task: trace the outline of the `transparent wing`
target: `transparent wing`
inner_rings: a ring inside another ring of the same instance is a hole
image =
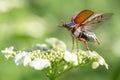
[[[97,14],[93,16],[92,16],[82,23],[83,25],[91,29],[92,28],[100,26],[102,24],[108,20],[112,17],[113,13],[105,13],[103,14]]]

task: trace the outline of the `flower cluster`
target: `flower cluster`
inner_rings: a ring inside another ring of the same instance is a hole
[[[72,68],[85,65],[89,63],[92,63],[92,68],[95,69],[100,65],[104,65],[108,70],[108,66],[104,59],[96,52],[94,51],[85,51],[81,50],[77,51],[68,51],[64,42],[59,40],[55,38],[50,38],[45,41],[50,45],[48,46],[45,44],[37,44],[33,45],[31,49],[27,50],[24,50],[14,51],[14,47],[10,47],[5,49],[6,50],[1,50],[1,51],[7,59],[11,57],[12,57],[16,65],[24,64],[22,65],[27,66],[28,66],[32,67],[37,70],[43,70],[47,76],[48,77],[52,80],[59,76],[65,72],[72,69]]]

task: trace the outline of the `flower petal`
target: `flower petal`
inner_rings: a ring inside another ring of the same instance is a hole
[[[31,60],[30,56],[25,56],[23,61],[23,65],[26,66],[31,62]]]
[[[69,62],[73,62],[75,64],[73,65],[78,65],[78,60],[77,55],[68,51],[65,51],[64,57],[65,61]]]
[[[105,69],[108,69],[108,65],[105,61],[103,57],[102,59],[101,55],[99,59],[99,64],[102,65],[103,65],[107,68]]]
[[[14,47],[12,46],[8,48],[5,48],[5,50],[1,50],[1,52],[6,56],[4,57],[8,59],[13,53],[14,55],[14,50],[13,52]]]
[[[37,70],[41,70],[50,66],[50,61],[46,59],[36,58],[35,60],[31,61],[29,65],[35,69]]]
[[[92,64],[92,68],[95,69],[99,67],[99,63],[97,62],[93,62]]]
[[[21,64],[24,59],[25,56],[29,54],[28,52],[22,51],[24,52],[20,52],[14,57],[14,61],[16,64],[17,65]]]

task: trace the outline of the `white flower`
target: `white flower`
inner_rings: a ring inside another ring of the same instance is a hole
[[[17,65],[21,64],[23,60],[23,62],[24,66],[28,65],[28,64],[31,60],[29,56],[30,52],[28,52],[22,51],[24,52],[20,52],[14,57],[14,61],[16,64]],[[29,58],[28,59],[28,57],[29,57]]]
[[[23,64],[25,66],[27,66],[31,61],[31,59],[29,55],[27,55],[24,57]]]
[[[94,62],[93,61],[92,68],[95,69],[100,65],[104,65],[106,68],[107,69],[108,69],[108,65],[105,61],[103,57],[100,56],[97,52],[93,51],[94,52],[89,52],[89,57],[94,57],[98,58],[98,61]]]
[[[92,63],[92,68],[95,69],[98,67],[100,66],[98,65],[103,65],[107,68],[105,69],[108,69],[108,65],[102,57],[100,58],[99,59],[99,60],[95,62]]]
[[[100,65],[104,65],[106,68],[107,70],[108,68],[108,64],[105,62],[104,57],[103,59],[100,55],[99,61],[98,61]]]
[[[95,69],[99,67],[99,63],[97,62],[93,62],[92,64],[92,68]]]
[[[77,55],[68,51],[65,51],[64,57],[65,61],[69,62],[73,62],[74,65],[78,65],[78,60]]]
[[[50,66],[50,61],[46,59],[36,58],[35,60],[31,61],[29,65],[35,69],[37,70],[41,70]]]
[[[13,52],[14,47],[12,46],[8,48],[5,48],[5,50],[1,50],[1,52],[6,56],[4,57],[8,59],[13,53],[14,55],[14,50]]]
[[[56,47],[61,49],[66,50],[66,44],[64,42],[59,40],[55,38],[50,38],[46,39],[46,41],[47,42],[52,45]]]

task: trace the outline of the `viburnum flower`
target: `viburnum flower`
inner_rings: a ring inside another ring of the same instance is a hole
[[[108,69],[108,64],[105,62],[104,57],[103,59],[100,55],[99,57],[99,60],[95,62],[92,63],[92,68],[95,69],[98,67],[100,66],[98,65],[103,65],[107,68],[105,69]]]
[[[8,48],[5,48],[5,50],[1,50],[1,51],[4,55],[6,59],[7,57],[7,59],[14,54],[16,53],[13,51],[14,47],[12,46]]]
[[[108,65],[102,56],[100,56],[97,52],[93,51],[84,51],[80,49],[79,50],[79,51],[74,50],[72,51],[67,50],[66,44],[62,41],[58,39],[54,38],[49,38],[45,41],[49,44],[34,44],[31,49],[25,50],[23,50],[13,51],[14,48],[12,47],[6,48],[5,50],[1,50],[1,51],[7,59],[10,57],[12,57],[16,65],[24,64],[22,65],[27,66],[29,66],[35,69],[36,70],[42,70],[50,80],[54,80],[61,75],[66,72],[76,67],[83,66],[84,66],[89,63],[90,63],[92,64],[92,68],[95,69],[101,65],[104,65],[108,70]]]
[[[65,61],[73,63],[74,65],[78,65],[78,60],[77,55],[68,51],[65,51],[64,56]]]
[[[101,57],[97,52],[93,51],[94,52],[88,51],[89,58],[90,57],[95,57],[99,59],[97,60],[96,61],[92,63],[92,68],[95,69],[98,67],[100,66],[98,65],[103,65],[107,68],[105,69],[108,69],[108,65],[105,61],[104,58]]]
[[[17,65],[21,64],[23,61],[24,66],[28,65],[28,64],[31,60],[30,56],[31,52],[21,51],[19,53],[15,55],[14,60],[14,61],[16,64]]]
[[[35,60],[31,61],[29,65],[35,69],[37,70],[41,70],[50,66],[50,61],[46,59],[36,58]]]

